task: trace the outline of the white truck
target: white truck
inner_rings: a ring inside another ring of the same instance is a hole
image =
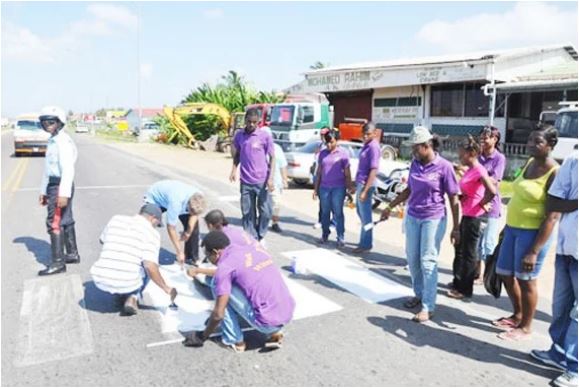
[[[43,130],[38,119],[38,115],[30,114],[19,116],[15,121],[13,134],[14,142],[14,153],[16,157],[24,154],[45,154],[48,141],[51,134]]]
[[[572,102],[562,102],[558,104],[564,107],[557,111],[557,114],[554,125],[557,129],[559,133],[558,142],[552,153],[553,158],[559,161],[561,161],[575,150],[578,148],[578,101]]]

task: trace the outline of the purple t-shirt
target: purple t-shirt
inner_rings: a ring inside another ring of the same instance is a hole
[[[274,157],[274,153],[273,140],[271,135],[261,129],[257,129],[249,135],[245,130],[241,130],[236,133],[234,139],[234,146],[239,153],[240,169],[240,179],[242,183],[249,184],[264,184],[268,176],[269,164],[267,156]]]
[[[327,148],[321,151],[318,157],[318,166],[321,166],[321,178],[320,187],[325,188],[340,188],[346,186],[345,170],[350,168],[349,155],[347,151],[338,146],[332,153]]]
[[[355,180],[356,184],[365,184],[369,176],[371,169],[379,169],[381,154],[380,146],[377,140],[374,139],[368,143],[365,143],[359,155],[359,161],[358,168]]]
[[[247,246],[231,245],[224,249],[217,263],[217,269],[215,274],[216,296],[230,295],[233,286],[238,287],[248,299],[254,311],[256,322],[263,326],[278,326],[287,324],[292,318],[295,307],[295,303],[279,270],[268,253],[256,244]]]
[[[452,164],[437,153],[434,160],[426,165],[422,165],[419,161],[414,159],[411,164],[408,182],[411,192],[408,202],[408,214],[419,219],[442,219],[446,214],[446,210],[444,197],[445,193],[449,195],[453,195],[459,193],[459,188]]]
[[[506,160],[505,155],[496,150],[492,154],[487,157],[481,154],[478,159],[480,164],[484,166],[488,173],[489,177],[498,182],[500,182],[503,178],[506,165]],[[500,195],[497,189],[497,193],[491,203],[491,209],[488,213],[488,217],[493,218],[500,218],[502,208]]]
[[[231,244],[245,246],[253,244],[257,241],[252,237],[240,227],[230,225],[226,225],[228,226],[223,226],[222,231],[229,239]]]

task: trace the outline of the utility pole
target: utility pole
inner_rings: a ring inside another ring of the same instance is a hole
[[[137,2],[137,88],[138,122],[138,130],[140,131],[141,127],[142,119],[141,94],[141,71],[140,48],[140,4],[141,3]]]

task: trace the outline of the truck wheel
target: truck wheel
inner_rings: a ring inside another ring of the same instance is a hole
[[[382,158],[389,161],[393,161],[396,160],[397,156],[397,152],[395,148],[393,146],[389,145],[385,145],[382,150]]]

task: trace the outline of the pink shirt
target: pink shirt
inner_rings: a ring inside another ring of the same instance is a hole
[[[485,168],[482,164],[481,164],[466,171],[459,183],[460,189],[462,193],[461,205],[463,215],[471,217],[479,217],[486,213],[480,205],[480,203],[484,196],[485,192],[485,188],[480,178],[489,176]]]

